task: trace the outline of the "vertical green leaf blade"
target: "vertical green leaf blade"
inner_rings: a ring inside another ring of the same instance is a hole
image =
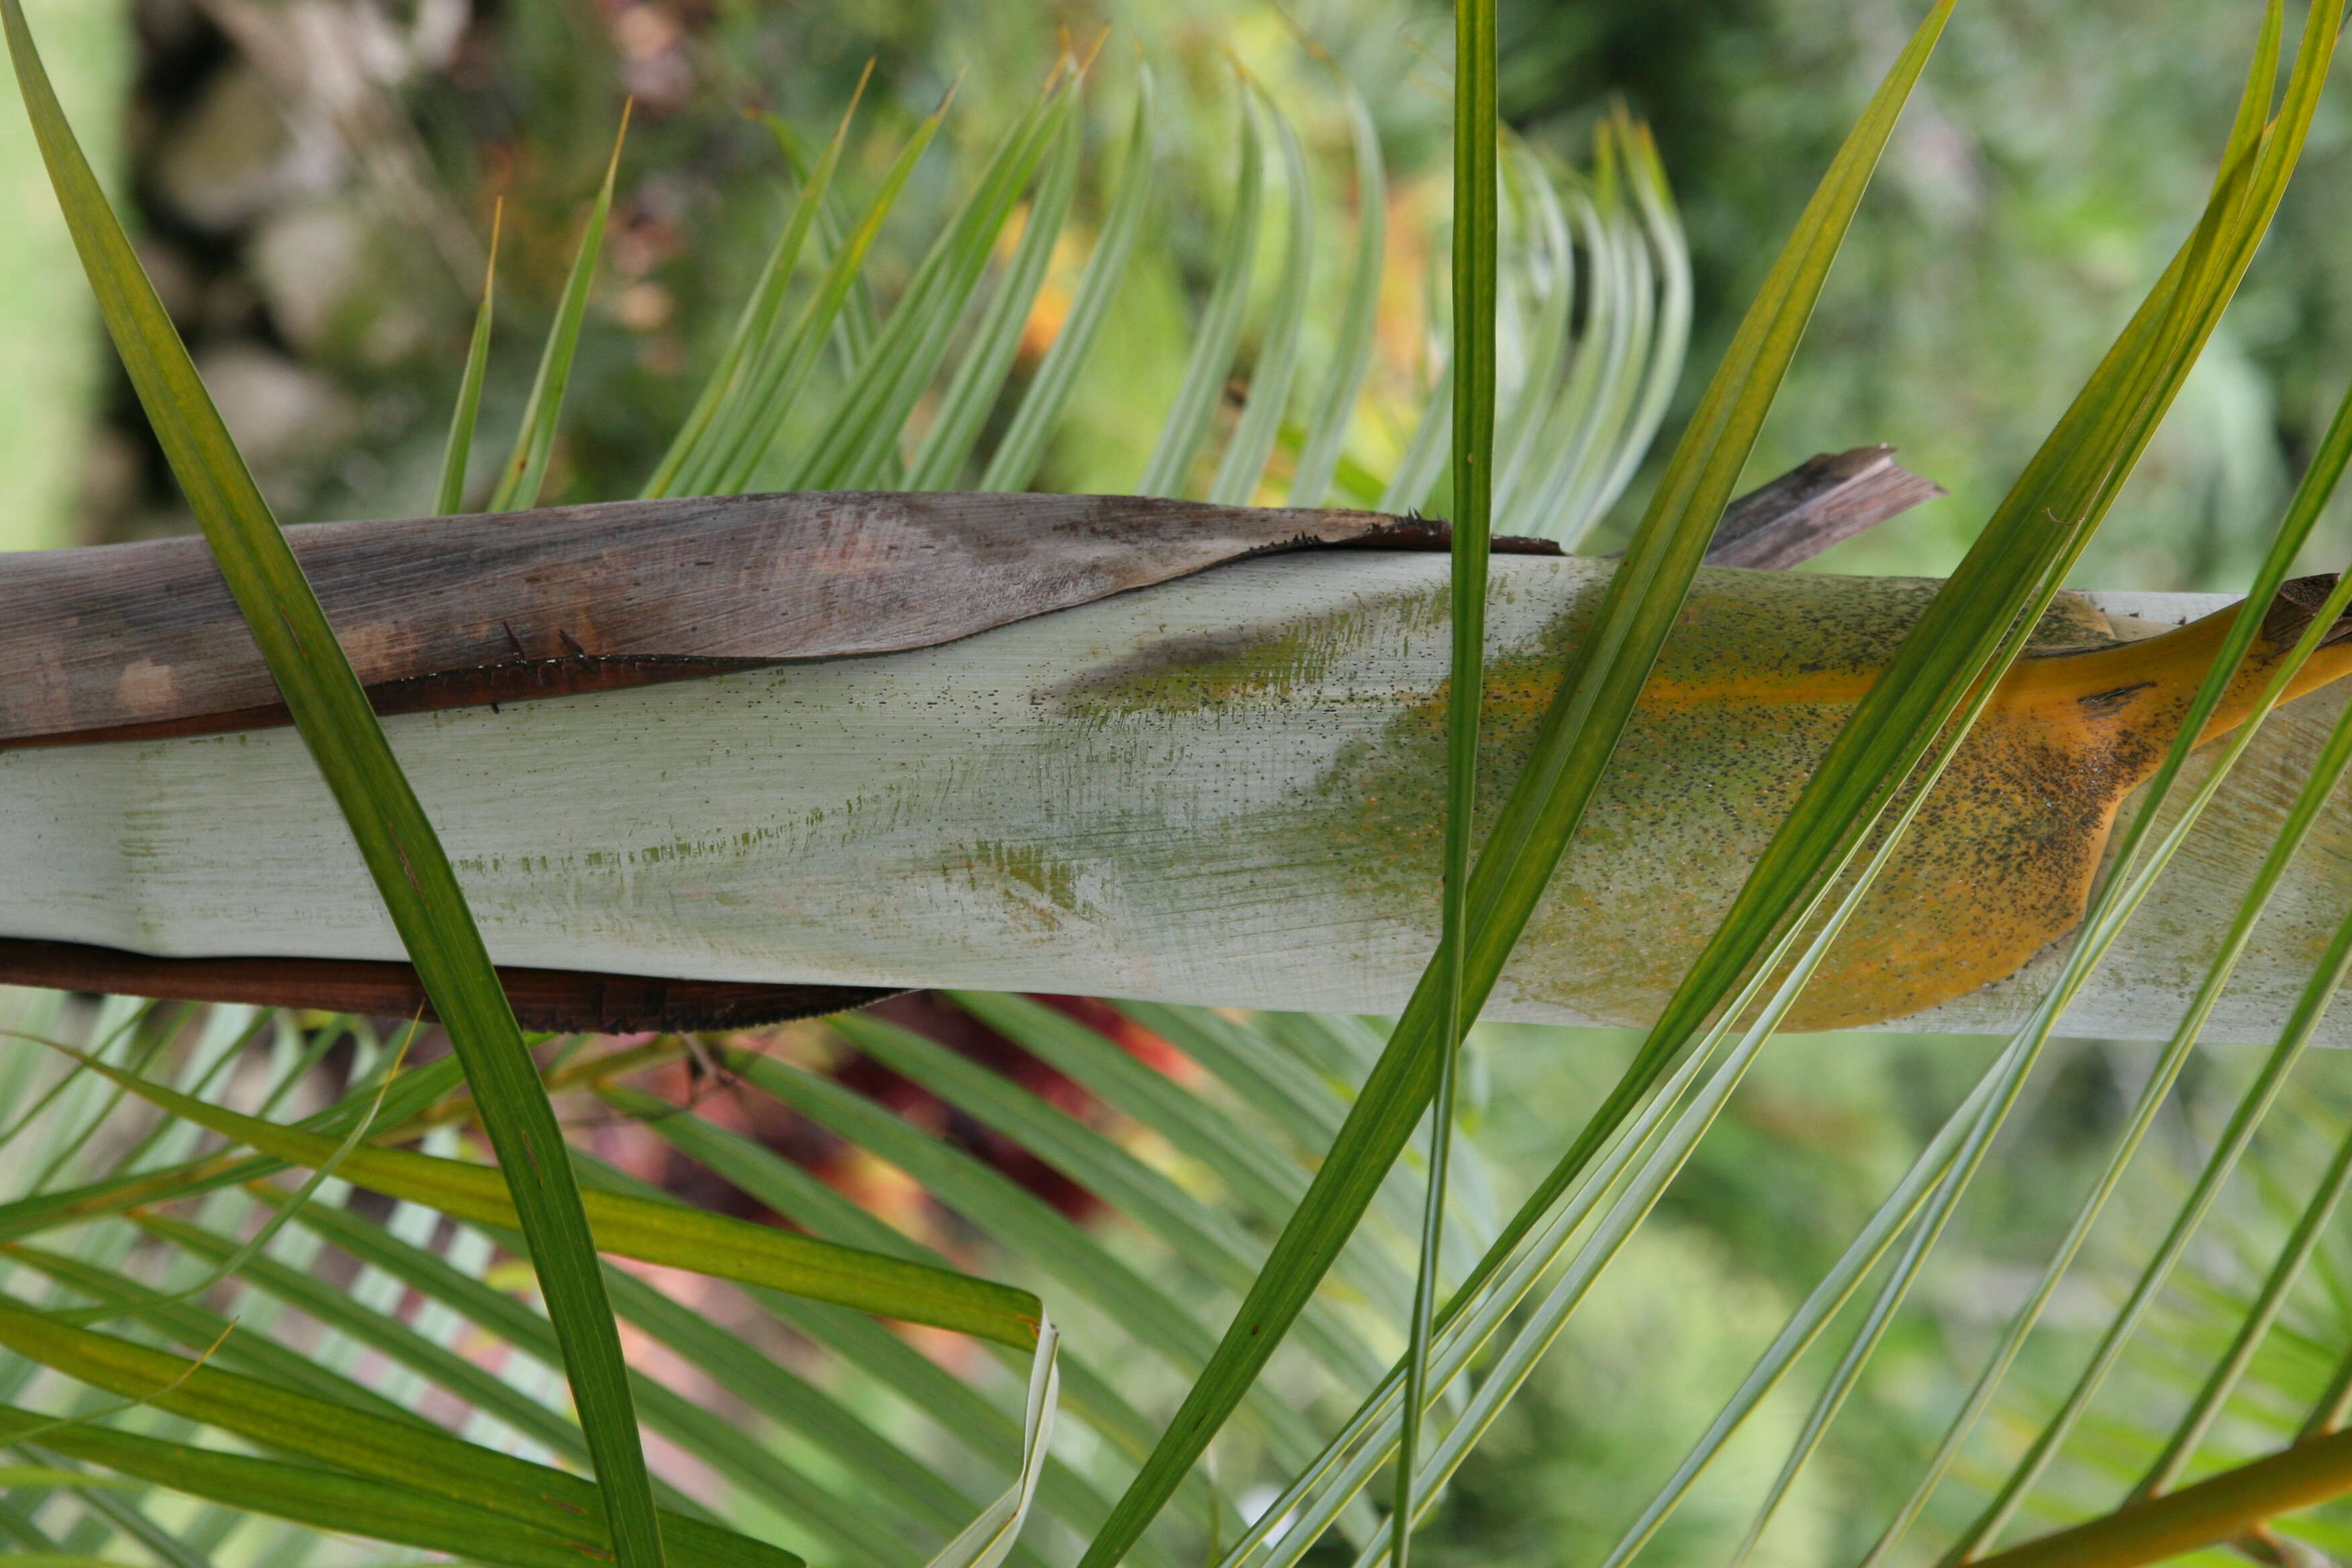
[[[1452,471],[1454,508],[1450,572],[1451,668],[1447,705],[1447,770],[1442,870],[1441,938],[1435,959],[1444,1018],[1430,1122],[1429,1170],[1415,1289],[1409,1324],[1390,1551],[1395,1568],[1406,1568],[1416,1509],[1420,1424],[1428,1401],[1428,1372],[1442,1255],[1445,1197],[1462,1041],[1479,1005],[1471,999],[1465,961],[1476,800],[1478,736],[1482,711],[1487,580],[1495,484],[1499,211],[1495,0],[1457,0],[1455,10],[1454,167],[1452,301],[1454,353]]]
[[[502,202],[495,211],[482,296],[472,331],[467,362],[446,442],[435,506],[436,515],[454,515],[462,510],[468,463],[477,426],[493,324],[497,255],[502,221]]]
[[[1360,92],[1343,79],[1349,102],[1357,184],[1357,244],[1330,369],[1318,396],[1316,415],[1301,449],[1288,500],[1295,506],[1323,506],[1337,469],[1356,402],[1370,367],[1386,245],[1387,182],[1377,126]]]
[[[653,1568],[663,1561],[651,1489],[626,1386],[618,1341],[559,1128],[454,873],[311,590],[79,150],[37,55],[19,0],[0,0],[15,69],[48,169],[110,331],[227,584],[310,750],[348,823],[396,928],[473,1085],[533,1253],[590,1441],[616,1557],[627,1568]]]
[[[1058,334],[1046,353],[978,485],[982,491],[1008,491],[1024,489],[1032,479],[1126,273],[1153,184],[1153,80],[1148,69],[1139,73],[1137,106],[1121,184]]]
[[[1264,148],[1256,97],[1245,80],[1241,85],[1241,155],[1233,215],[1217,250],[1216,281],[1195,330],[1194,346],[1178,391],[1136,489],[1142,496],[1169,496],[1180,493],[1192,462],[1205,440],[1239,342],[1264,207]]]
[[[1287,220],[1280,284],[1266,323],[1247,402],[1206,498],[1220,504],[1248,504],[1274,447],[1295,374],[1313,267],[1312,208],[1304,156],[1294,127],[1269,97],[1253,86],[1266,120],[1272,124],[1281,158]]]
[[[741,401],[743,391],[775,351],[784,300],[810,232],[823,212],[849,129],[873,68],[870,61],[835,132],[812,172],[802,167],[782,120],[770,121],[802,186],[786,223],[763,266],[761,278],[693,407],[641,493],[647,499],[678,494],[710,460],[709,447],[722,413]]]
[[[612,205],[619,159],[627,131],[629,110],[625,108],[600,192],[593,203],[545,346],[513,449],[489,503],[490,511],[529,510],[538,504],[553,449],[564,400]]]

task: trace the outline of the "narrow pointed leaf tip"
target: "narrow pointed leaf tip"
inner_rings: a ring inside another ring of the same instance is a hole
[[[603,183],[592,207],[547,341],[512,451],[488,509],[494,512],[529,510],[538,506],[554,449],[564,402],[614,195],[617,173],[635,102],[625,102]]]
[[[1013,1481],[971,1522],[931,1559],[927,1568],[997,1568],[1012,1552],[1033,1504],[1050,1446],[1058,1407],[1060,1379],[1058,1357],[1059,1333],[1049,1320],[1041,1320],[1024,1406],[1022,1456]]]
[[[462,510],[469,459],[478,420],[493,327],[497,258],[502,231],[503,198],[495,205],[481,300],[478,306],[459,391],[446,441],[435,509],[437,515],[454,515]]]

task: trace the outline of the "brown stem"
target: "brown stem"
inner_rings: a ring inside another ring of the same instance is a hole
[[[1781,570],[1802,563],[1837,543],[1925,501],[1947,494],[1942,487],[1895,464],[1893,447],[1880,445],[1815,456],[1799,467],[1738,499],[1727,508],[1706,557],[1707,565]]]
[[[413,967],[402,962],[264,957],[163,958],[79,943],[0,938],[0,984],[169,999],[314,1008],[383,1017],[433,1016]],[[526,1028],[601,1033],[735,1029],[842,1011],[894,994],[887,990],[814,984],[740,983],[502,966],[498,971],[520,1021]]]
[[[1973,1568],[2140,1568],[2194,1550],[2238,1541],[2275,1517],[2352,1493],[2352,1430],[2307,1442],[2222,1473],[2168,1495],[2126,1506],[2107,1515],[1977,1561]]]

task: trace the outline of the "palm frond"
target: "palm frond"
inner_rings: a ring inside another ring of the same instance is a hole
[[[1403,1153],[1438,1034],[1425,996],[1396,1027],[1340,1014],[1217,1012],[1163,1001],[1080,1014],[1034,995],[941,993],[931,1005],[1052,1077],[998,1072],[885,1014],[729,1039],[533,1046],[546,1091],[570,1097],[573,1168],[608,1261],[589,1272],[645,1348],[618,1391],[661,1445],[645,1513],[677,1561],[1279,1567],[1341,1549],[1373,1568],[1447,1488],[1653,1217],[1786,1025],[2145,446],[2258,243],[2306,130],[2339,6],[2315,9],[2284,99],[2270,95],[2282,32],[2273,7],[2249,93],[2196,232],[1800,800],[1747,894],[1630,1072],[1534,1194],[1506,1218],[1494,1198],[1512,1184],[1475,1131],[1441,1158],[1444,1247],[1423,1268],[1465,1283],[1423,1345],[1433,1435],[1384,1521],[1366,1489],[1394,1462],[1428,1163]],[[567,1401],[565,1340],[515,1266],[526,1250],[445,1062],[394,1072],[364,1021],[15,996],[13,1028],[71,1044],[89,1066],[0,1056],[0,1531],[31,1553],[90,1557],[123,1542],[172,1563],[345,1562],[338,1533],[533,1566],[606,1549],[581,1522],[607,1500],[570,1468],[606,1457],[611,1406]],[[866,266],[946,110],[918,126],[869,189],[845,122],[815,160],[649,496],[755,485],[1010,489],[1053,471],[1055,441],[1145,235],[1172,219],[1148,77],[1113,180],[1088,182],[1089,72],[1066,59],[974,170],[905,286],[886,300]],[[2264,1121],[2342,978],[2347,936],[2315,968],[2284,1037],[2171,1213],[2090,1371],[2060,1395],[2056,1420],[2012,1419],[1995,1398],[2220,1016],[2226,960],[2172,1036],[2070,1226],[1878,1557],[1950,1472],[1994,1496],[1955,1559],[1986,1555],[2014,1511],[2100,1517],[2005,1561],[2126,1563],[2189,1506],[2234,1497],[2237,1525],[2352,1485],[2343,1438],[2345,1303],[2321,1237],[2349,1168]],[[1362,437],[1389,175],[1363,101],[1342,85],[1352,200],[1332,203],[1299,107],[1243,77],[1231,105],[1243,125],[1191,352],[1141,488],[1246,503],[1287,487],[1454,509],[1456,378],[1484,377],[1437,330],[1425,345],[1427,400],[1391,463]],[[1507,142],[1496,303],[1506,326],[1494,437],[1494,527],[1578,543],[1605,526],[1671,400],[1689,332],[1691,276],[1655,149],[1621,113],[1575,172]],[[2210,763],[2187,763],[2351,445],[2351,418],[2309,479],[2075,945],[2023,1027],[1941,1125],[1609,1558],[1621,1563],[1712,1475],[1719,1453],[1887,1269],[1770,1480],[1743,1561],[1854,1399],[2069,1003],[2255,763],[2262,710]],[[1672,462],[1623,566],[1591,570],[1612,659],[1576,666],[1498,829],[1465,949],[1473,991],[1493,984],[1649,675],[1867,176],[1948,7],[1938,7],[1834,165]],[[500,494],[523,506],[553,466],[564,363],[580,330],[609,179]],[[2291,760],[2308,770],[2289,831],[2250,893],[2229,895],[2228,960],[2352,761],[2352,720]],[[1084,892],[1018,847],[970,850],[959,874],[978,892],[1026,879],[1024,910],[1076,909]],[[649,1177],[646,1149],[800,1233],[677,1206]],[[2121,1366],[2164,1390],[2168,1445],[2090,1402]],[[490,316],[486,299],[443,482],[460,482]],[[938,1118],[910,1120],[846,1084],[887,1070]],[[872,1191],[902,1195],[868,1207],[820,1178],[814,1144]],[[1043,1173],[1025,1186],[977,1154],[980,1140],[1017,1147]],[[709,1092],[655,1093],[646,1070],[693,1060]],[[2214,1213],[2276,1245],[2190,1245]],[[1104,1219],[1057,1209],[1036,1187],[1084,1193]]]

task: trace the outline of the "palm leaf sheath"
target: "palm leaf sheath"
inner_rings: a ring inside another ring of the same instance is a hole
[[[1374,1012],[1400,1005],[1432,940],[1444,660],[1444,573],[1440,528],[1367,513],[1237,509],[1123,498],[829,496],[641,503],[291,531],[508,967],[635,978],[634,1018],[659,1020],[665,980],[731,985],[730,1005],[820,1011],[884,988],[946,984]],[[0,682],[0,845],[15,880],[0,955],[25,980],[79,951],[195,961],[194,989],[267,1000],[272,971],[326,984],[340,963],[395,962],[399,945],[379,910],[341,895],[350,849],[200,552],[170,542],[12,558],[0,576],[9,680]],[[1652,1017],[1847,713],[1927,601],[1931,582],[1706,569],[1595,805],[1496,1002],[1498,1016],[1638,1026]],[[2167,744],[2227,625],[2210,595],[2063,597],[1793,1021],[1801,1026],[2005,1027],[2037,995],[2035,972],[2078,918],[2117,814]],[[2189,944],[2251,876],[2281,795],[2341,700],[2321,687],[2352,667],[2352,646],[2325,648],[2137,924],[2077,1004],[2069,1026],[2122,1036],[2163,1032],[2195,977]],[[1496,561],[1486,775],[1507,781],[1611,566],[1534,552]],[[2220,1038],[2273,1029],[2352,882],[2352,807],[2333,806],[2213,1026]],[[2239,684],[2250,689],[2317,601],[2300,584],[2282,599]]]

